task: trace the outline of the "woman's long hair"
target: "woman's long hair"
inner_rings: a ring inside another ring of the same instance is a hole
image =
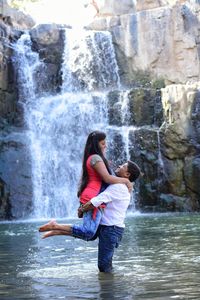
[[[78,198],[88,184],[88,173],[86,165],[87,160],[90,155],[97,154],[102,158],[104,162],[109,173],[110,173],[109,165],[108,162],[104,156],[99,146],[99,142],[106,139],[106,135],[104,132],[98,131],[92,131],[88,136],[85,147],[84,152],[82,166],[82,173],[79,187],[77,195],[78,195]]]

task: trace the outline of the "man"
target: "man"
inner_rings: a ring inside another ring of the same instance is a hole
[[[82,208],[83,212],[87,210],[98,206],[103,203],[107,203],[106,207],[103,211],[99,227],[95,236],[92,240],[98,237],[99,238],[98,251],[98,267],[100,272],[112,272],[112,260],[114,253],[114,249],[118,247],[120,241],[121,241],[125,226],[124,221],[126,214],[126,212],[130,202],[130,194],[127,188],[124,184],[112,184],[107,187],[106,190],[95,197],[85,204]],[[118,167],[115,172],[116,176],[128,178],[131,182],[135,181],[141,173],[140,168],[134,163],[130,161]]]
[[[98,229],[95,235],[91,240],[99,238],[98,251],[98,267],[100,272],[112,272],[112,260],[114,252],[114,249],[118,247],[120,241],[121,241],[125,226],[124,221],[127,209],[129,205],[131,196],[126,185],[124,184],[112,184],[107,187],[105,191],[101,193],[97,196],[92,199],[80,208],[81,212],[85,212],[100,206],[103,203],[107,204],[105,208],[102,213],[102,215]],[[39,232],[49,231],[42,237],[46,238],[55,235],[72,235],[71,229],[70,225],[59,224],[54,221],[52,221],[40,227]],[[118,167],[115,173],[117,176],[127,178],[132,182],[136,180],[141,173],[140,168],[136,164],[129,160],[128,162]]]

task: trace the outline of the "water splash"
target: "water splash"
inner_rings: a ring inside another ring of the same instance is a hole
[[[29,105],[29,104],[33,102],[37,93],[37,86],[35,78],[35,74],[37,73],[39,66],[43,64],[42,63],[39,59],[39,54],[35,52],[32,51],[31,46],[32,44],[29,33],[24,33],[18,41],[15,46],[15,54],[13,60],[14,60],[15,68],[17,69],[18,77],[17,76],[18,81],[19,101],[22,103],[26,102],[26,106],[24,108],[26,109]],[[25,116],[26,118],[26,113]]]
[[[130,124],[130,110],[129,101],[130,101],[129,97],[129,93],[130,91],[128,90],[126,91],[121,92],[120,96],[121,108],[121,112],[122,124],[128,126],[126,125]]]
[[[166,175],[164,167],[164,162],[162,157],[161,148],[160,135],[160,131],[161,131],[163,126],[165,125],[165,121],[164,121],[161,126],[160,126],[156,132],[157,132],[157,136],[158,148],[158,163],[161,176],[162,175],[164,174],[166,177]]]

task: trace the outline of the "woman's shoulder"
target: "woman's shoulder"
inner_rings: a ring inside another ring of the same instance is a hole
[[[94,154],[89,157],[90,159],[90,165],[93,166],[98,162],[103,161],[102,157],[101,156],[97,154]]]

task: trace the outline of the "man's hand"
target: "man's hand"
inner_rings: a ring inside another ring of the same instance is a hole
[[[82,205],[78,208],[78,217],[81,218],[83,217],[83,213],[87,211],[91,210],[95,208],[91,202],[89,200],[86,204]]]

